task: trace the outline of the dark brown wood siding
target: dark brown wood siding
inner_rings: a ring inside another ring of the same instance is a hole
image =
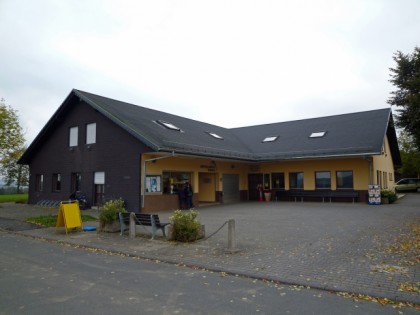
[[[68,200],[71,193],[71,173],[81,173],[81,191],[86,194],[89,203],[94,202],[94,172],[105,172],[105,199],[118,198],[123,198],[127,203],[128,210],[138,212],[140,208],[141,153],[150,152],[150,149],[119,126],[85,103],[74,100],[68,111],[59,117],[41,143],[32,154],[30,161],[30,173],[29,202],[33,204],[41,200]],[[86,145],[86,125],[90,123],[96,123],[96,144]],[[78,147],[69,148],[69,128],[78,126]],[[53,192],[53,175],[57,173],[61,174],[61,191]],[[44,179],[43,191],[36,191],[36,176],[42,174]]]

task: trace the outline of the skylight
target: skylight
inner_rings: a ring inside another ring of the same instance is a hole
[[[273,141],[277,140],[278,136],[269,136],[265,138],[262,142],[275,142]]]
[[[326,133],[326,131],[322,131],[318,132],[316,132],[310,133],[312,134],[308,137],[313,138],[317,138],[324,137]]]
[[[168,129],[179,131],[181,131],[181,129],[175,125],[171,123],[161,120],[157,120],[157,124],[158,123],[163,126],[167,128]]]
[[[217,139],[223,140],[223,137],[213,132],[207,132],[208,134]]]

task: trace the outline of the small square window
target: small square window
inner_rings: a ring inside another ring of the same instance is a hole
[[[308,137],[313,138],[317,138],[324,137],[326,133],[326,131],[322,131],[318,132],[316,132],[310,133],[312,134]]]
[[[269,136],[264,139],[263,140],[262,142],[273,142],[277,140],[278,136]]]

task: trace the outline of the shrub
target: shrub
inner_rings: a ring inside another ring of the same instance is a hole
[[[198,212],[193,210],[187,211],[175,210],[173,214],[169,219],[173,226],[173,238],[177,241],[186,242],[193,241],[197,240],[199,235],[201,231],[201,223],[197,220]]]
[[[394,202],[399,198],[397,196],[393,191],[389,190],[383,190],[381,191],[381,195],[382,199],[384,197],[388,198],[390,204]]]
[[[118,219],[118,213],[121,212],[128,212],[125,208],[125,202],[124,200],[120,198],[121,199],[116,199],[107,201],[103,206],[103,207],[100,212],[99,217],[101,223],[110,223],[113,221]]]

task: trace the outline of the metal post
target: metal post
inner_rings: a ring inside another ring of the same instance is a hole
[[[129,232],[129,237],[133,239],[135,238],[136,234],[136,224],[135,220],[136,220],[135,214],[136,213],[132,212],[130,214]]]
[[[235,221],[234,219],[230,219],[228,222],[228,248],[224,251],[227,253],[234,253],[239,251],[236,247],[236,238],[235,225]]]

